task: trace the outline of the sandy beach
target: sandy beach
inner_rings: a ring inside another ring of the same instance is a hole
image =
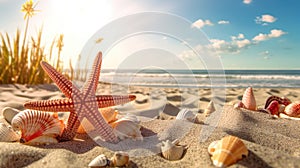
[[[214,167],[207,150],[208,147],[211,142],[222,138],[227,135],[233,135],[242,139],[249,151],[249,156],[239,161],[230,167],[292,167],[296,168],[300,166],[300,136],[299,121],[280,118],[277,119],[266,113],[243,110],[237,110],[233,108],[234,104],[241,100],[245,88],[228,88],[221,91],[226,93],[226,97],[222,96],[216,99],[215,104],[223,110],[220,113],[220,119],[216,124],[217,128],[202,142],[200,137],[202,132],[206,129],[210,129],[206,122],[206,118],[203,112],[209,103],[213,98],[217,97],[218,89],[213,93],[211,89],[199,88],[152,88],[133,86],[120,86],[101,83],[98,86],[97,94],[133,94],[137,96],[136,100],[128,104],[115,107],[118,111],[125,113],[130,113],[138,116],[141,120],[141,129],[143,137],[158,137],[162,139],[172,139],[180,137],[179,144],[188,146],[181,160],[171,161],[165,159],[158,153],[156,149],[150,150],[140,150],[146,153],[136,155],[135,150],[129,151],[131,161],[129,167],[151,168],[154,167],[182,167],[186,168],[203,167]],[[110,158],[114,152],[95,143],[89,136],[81,135],[72,141],[62,142],[55,144],[40,146],[29,146],[15,142],[0,142],[0,167],[28,167],[32,168],[39,167],[88,167],[89,162],[93,160],[97,155],[104,154]],[[25,85],[13,84],[15,85],[0,85],[0,111],[6,107],[11,107],[20,110],[24,110],[23,103],[30,100],[44,100],[65,97],[54,84],[48,85],[27,86]],[[288,97],[292,102],[300,100],[300,88],[254,88],[254,93],[258,107],[263,107],[267,98],[272,95]],[[177,114],[183,107],[197,114],[197,123],[187,122],[180,123],[175,120]],[[1,117],[0,121],[4,121]]]

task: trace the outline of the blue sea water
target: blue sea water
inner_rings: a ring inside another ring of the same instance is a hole
[[[250,86],[258,88],[268,87],[275,88],[300,88],[300,70],[223,70],[172,70],[150,69],[144,69],[142,70],[102,70],[101,75],[101,80],[103,81],[123,84],[130,85],[149,86],[154,87],[176,87],[209,88],[224,88],[222,87],[231,88],[241,88]]]

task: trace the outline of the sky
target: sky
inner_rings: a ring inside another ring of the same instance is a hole
[[[62,53],[63,60],[66,64],[70,58],[74,64],[78,64],[77,58],[80,53],[87,62],[93,62],[89,55],[93,55],[101,49],[105,58],[102,65],[105,68],[114,68],[123,67],[130,68],[159,67],[173,69],[189,68],[194,69],[212,68],[235,69],[300,69],[299,61],[300,45],[300,35],[299,31],[300,23],[299,13],[300,1],[294,0],[166,0],[124,0],[120,1],[114,0],[39,0],[36,6],[37,14],[30,18],[29,35],[35,36],[38,30],[43,27],[44,46],[49,47],[54,37],[64,34],[64,45]],[[15,33],[17,28],[24,30],[25,22],[23,18],[24,14],[20,10],[25,0],[0,0],[0,33],[8,32],[12,37]],[[158,15],[152,15],[155,11]],[[95,42],[98,38],[101,41]]]

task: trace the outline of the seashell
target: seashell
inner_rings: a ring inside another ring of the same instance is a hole
[[[292,103],[286,106],[285,111],[284,111],[288,116],[293,117],[299,117],[300,119],[300,102],[294,102],[296,103]]]
[[[291,117],[283,113],[281,113],[280,112],[279,117],[282,118],[293,120],[297,120],[300,121],[300,118],[296,117]]]
[[[88,167],[92,167],[90,168],[97,167],[105,167],[110,165],[111,163],[111,161],[103,154],[102,154],[98,156],[91,161],[88,165]]]
[[[208,116],[215,111],[217,110],[215,109],[213,101],[210,101],[207,107],[204,111],[205,116],[207,117]]]
[[[82,134],[90,132],[94,130],[95,128],[85,117],[81,122],[81,123],[77,131],[77,133]]]
[[[111,159],[111,164],[110,166],[120,167],[125,166],[127,167],[129,164],[129,156],[126,152],[118,151],[117,153],[116,151]]]
[[[278,115],[279,113],[279,108],[280,106],[278,102],[279,101],[273,100],[266,109],[271,115]]]
[[[242,102],[244,105],[246,109],[255,111],[256,109],[256,102],[253,92],[252,87],[248,87],[245,91],[243,95]]]
[[[12,118],[19,113],[20,110],[13,108],[10,107],[6,107],[2,110],[2,114],[5,120],[10,124],[11,124]]]
[[[244,104],[240,101],[234,105],[234,109],[245,108]]]
[[[136,116],[132,116],[134,115],[130,116],[126,116],[112,123],[111,124],[111,125],[113,128],[114,133],[121,139],[131,138],[135,140],[143,140],[143,137],[140,130],[141,126],[139,125],[139,121]]]
[[[30,144],[29,141],[31,141],[41,136],[49,136],[54,138],[60,135],[61,135],[62,131],[63,131],[64,127],[63,121],[58,119],[58,117],[57,113],[44,112],[33,110],[24,110],[19,113],[13,118],[12,122],[12,126],[14,130],[20,130],[21,132],[21,137],[20,142],[22,143],[26,143]],[[35,143],[37,143],[36,140]],[[44,138],[43,141],[44,143]]]
[[[11,126],[7,126],[6,124],[2,123],[0,123],[0,142],[11,142],[18,141],[20,138],[20,136],[13,130]]]
[[[179,140],[177,139],[172,142],[170,140],[164,141],[163,140],[161,148],[162,154],[162,156],[166,159],[171,161],[180,160],[182,157],[186,148],[185,146],[177,145],[179,144]]]
[[[268,107],[271,102],[275,100],[280,104],[282,104],[286,106],[290,104],[292,102],[287,98],[285,97],[271,96],[266,100],[265,107],[265,109]]]
[[[284,111],[286,107],[284,104],[279,104],[279,114],[284,112]]]
[[[117,120],[118,111],[112,108],[102,108],[99,110],[103,117],[106,121],[108,123],[112,122]]]
[[[55,137],[49,136],[40,136],[38,137],[33,139],[27,142],[24,142],[24,144],[29,145],[45,145],[54,144],[58,143],[58,141]]]
[[[193,122],[194,122],[196,115],[191,111],[187,109],[183,109],[179,111],[176,117],[176,120],[187,120]]]
[[[229,135],[231,136],[227,136],[216,142],[211,142],[214,143],[210,145],[209,148],[209,153],[212,154],[211,160],[212,160],[214,165],[217,167],[225,167],[229,166],[233,164],[239,160],[242,159],[243,156],[247,156],[248,154],[248,150],[242,140],[237,137],[233,136]]]

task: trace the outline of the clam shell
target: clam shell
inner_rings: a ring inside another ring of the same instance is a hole
[[[205,116],[208,116],[215,111],[217,110],[215,109],[213,101],[210,101],[207,107],[204,111]]]
[[[266,110],[271,114],[274,115],[278,115],[279,113],[280,104],[277,102],[279,101],[273,100],[269,105]]]
[[[233,136],[229,135],[231,136],[227,136],[216,142],[211,142],[214,144],[210,145],[211,149],[209,149],[210,153],[212,153],[212,155],[211,159],[216,167],[226,167],[231,165],[235,163],[243,157],[248,155],[248,150],[242,140],[237,137]]]
[[[185,150],[186,150],[186,147],[177,144],[179,143],[178,139],[177,139],[172,142],[170,140],[164,141],[163,140],[161,148],[162,154],[162,156],[166,159],[172,161],[179,160],[181,159],[183,155]]]
[[[246,109],[253,110],[255,111],[256,109],[256,102],[252,88],[253,87],[248,87],[245,91],[243,95],[242,102],[244,105]]]
[[[14,116],[18,114],[20,110],[13,108],[9,107],[5,107],[2,111],[2,114],[5,120],[10,124],[11,124],[11,122]]]
[[[20,142],[26,143],[40,136],[47,136],[56,137],[60,135],[61,135],[62,131],[63,131],[64,127],[63,121],[59,120],[58,117],[57,113],[44,112],[33,110],[24,110],[19,113],[13,118],[12,122],[12,126],[14,130],[20,130],[21,132],[21,137]]]
[[[129,164],[129,156],[126,152],[118,151],[117,153],[116,151],[111,159],[111,165],[117,167],[128,166]]]
[[[286,106],[285,111],[284,111],[288,116],[293,117],[300,117],[300,102],[294,102],[296,103],[292,103]]]
[[[90,167],[105,167],[109,165],[110,165],[110,160],[108,160],[108,158],[103,154],[102,154],[98,156],[91,161],[88,165]]]
[[[176,120],[187,120],[193,122],[194,122],[196,115],[191,111],[187,109],[183,109],[179,111],[176,117]]]
[[[12,127],[5,125],[7,124],[1,123],[0,124],[0,142],[12,142],[17,141],[21,138],[20,137],[12,128]]]
[[[136,140],[143,140],[143,136],[141,134],[139,122],[136,116],[126,116],[128,117],[124,117],[112,123],[111,124],[111,125],[113,128],[114,133],[121,139],[124,140],[122,139],[130,138]]]
[[[265,109],[269,106],[271,102],[275,100],[280,104],[282,104],[286,106],[290,104],[291,103],[291,99],[290,101],[289,99],[285,97],[271,96],[266,100],[265,107]]]

